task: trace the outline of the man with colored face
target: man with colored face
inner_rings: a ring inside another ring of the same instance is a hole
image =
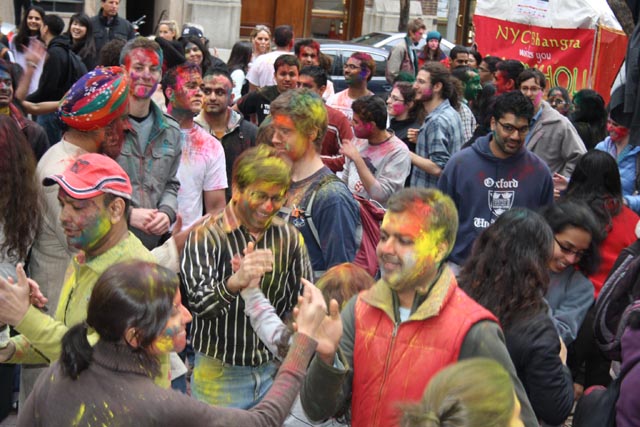
[[[359,207],[348,188],[323,162],[320,156],[323,135],[327,127],[327,113],[320,95],[307,89],[297,89],[282,94],[271,103],[273,137],[272,144],[281,155],[291,160],[291,184],[286,202],[280,211],[282,216],[297,228],[304,238],[316,278],[330,268],[338,264],[354,260],[359,244],[356,233],[360,220]]]
[[[194,116],[200,113],[204,99],[202,88],[203,84],[199,66],[191,63],[187,63],[169,69],[163,78],[162,85],[167,102],[168,111],[180,123],[182,140],[182,156],[177,174],[180,184],[178,195],[178,211],[182,218],[184,229],[197,221],[202,216],[203,208],[206,213],[214,215],[222,211],[226,205],[224,193],[227,186],[227,180],[225,168],[225,155],[220,141],[194,122]]]
[[[233,85],[231,77],[226,70],[215,69],[207,72],[204,76],[202,90],[204,94],[204,105],[199,115],[195,118],[195,122],[201,126],[220,141],[224,150],[226,166],[227,183],[231,182],[232,167],[238,156],[245,150],[256,145],[257,126],[247,120],[238,112],[232,109],[234,98],[232,91]],[[231,199],[231,185],[225,191],[226,202]]]
[[[118,12],[120,0],[101,0],[102,5],[97,15],[91,18],[96,48],[96,52],[100,52],[101,48],[108,42],[116,38],[125,40],[129,40],[135,37],[135,32],[132,24],[125,19],[118,16]]]
[[[516,80],[517,87],[532,103],[534,107],[534,115],[530,124],[530,130],[525,139],[526,147],[541,158],[547,165],[552,173],[557,173],[565,177],[570,177],[579,159],[587,150],[583,142],[572,123],[565,117],[543,100],[544,92],[546,85],[546,79],[543,73],[537,69],[531,68],[523,71]]]
[[[60,222],[67,245],[78,252],[68,265],[60,297],[52,317],[31,305],[30,286],[21,265],[17,270],[18,284],[11,284],[0,278],[0,324],[10,324],[21,334],[4,343],[0,341],[0,362],[34,364],[47,364],[57,360],[61,352],[61,341],[68,328],[85,321],[87,306],[94,285],[100,276],[109,266],[122,261],[135,259],[155,262],[155,258],[127,228],[127,218],[132,189],[128,176],[114,160],[102,154],[88,153],[79,156],[67,165],[63,172],[47,176],[42,182],[56,194]],[[94,334],[90,334],[91,343],[98,339]],[[168,381],[164,379],[163,385],[168,386]]]
[[[132,208],[130,222],[131,229],[149,249],[155,248],[176,218],[177,210],[177,195],[180,184],[176,176],[181,156],[181,136],[179,124],[168,115],[164,114],[151,98],[161,80],[163,56],[160,47],[156,42],[143,38],[137,38],[128,42],[123,49],[120,58],[129,76],[130,84],[128,132],[120,155],[117,160],[130,177],[133,187]]]
[[[422,39],[426,31],[426,26],[421,18],[417,18],[410,21],[407,26],[407,32],[406,36],[402,42],[396,44],[391,51],[387,61],[386,76],[388,83],[393,84],[395,79],[400,72],[404,72],[415,77],[418,71],[418,45]]]
[[[455,244],[449,257],[449,264],[455,269],[464,263],[477,236],[503,213],[513,207],[524,207],[534,210],[553,202],[553,184],[550,170],[543,161],[525,148],[525,138],[529,130],[534,108],[530,100],[519,91],[513,91],[497,96],[491,120],[491,133],[476,140],[469,149],[465,149],[453,155],[447,164],[438,182],[438,188],[453,199],[460,215],[460,224]]]
[[[524,66],[520,61],[514,60],[505,60],[497,63],[496,66],[495,84],[496,88],[496,94],[499,95],[516,89],[516,81],[521,72],[524,71]]]
[[[354,101],[352,122],[354,134],[359,141],[343,141],[341,152],[346,158],[342,179],[353,193],[367,200],[371,199],[384,206],[391,195],[403,188],[405,180],[410,171],[410,152],[407,146],[391,132],[386,129],[387,117],[386,103],[379,97],[374,95],[360,98]]]
[[[411,159],[413,167],[410,184],[413,187],[435,187],[439,176],[452,155],[459,151],[464,141],[462,130],[462,123],[460,115],[451,104],[452,99],[456,104],[459,102],[450,71],[443,64],[431,62],[424,65],[418,75],[413,87],[416,91],[415,102],[421,102],[427,115],[419,133],[415,153],[411,153]]]
[[[14,103],[14,95],[16,86],[19,82],[14,78],[14,65],[2,59],[0,59],[0,115],[8,115],[14,119],[29,142],[32,148],[35,157],[38,162],[45,152],[49,149],[50,143],[44,129],[37,123],[28,119]]]
[[[537,420],[505,346],[504,337],[495,317],[459,289],[456,279],[445,260],[454,244],[458,222],[458,213],[452,200],[435,189],[410,188],[391,195],[381,227],[377,253],[381,279],[371,288],[352,298],[342,310],[343,333],[338,352],[330,346],[319,348],[310,365],[301,394],[302,407],[313,422],[323,420],[345,410],[344,405],[350,401],[352,427],[374,427],[396,425],[400,412],[397,403],[419,400],[433,375],[451,363],[471,357],[489,357],[501,363],[510,374],[522,407],[521,416],[526,426],[538,426]]]
[[[279,316],[283,318],[291,312],[301,291],[301,278],[310,278],[312,273],[308,255],[301,235],[294,227],[275,215],[284,204],[291,181],[291,165],[279,156],[274,148],[262,145],[243,151],[235,162],[232,181],[232,199],[220,216],[209,219],[190,233],[183,255],[181,268],[187,296],[194,318],[192,327],[193,345],[196,355],[191,385],[192,395],[199,400],[215,405],[248,409],[255,405],[264,395],[271,385],[275,371],[274,356],[260,340],[244,313],[244,301],[238,293],[251,284],[258,284]]]
[[[302,39],[295,42],[294,51],[295,55],[299,60],[302,68],[320,65],[320,58],[322,54],[320,50],[320,46],[318,42],[312,39]],[[328,80],[321,96],[325,100],[335,93],[332,80]]]
[[[269,114],[270,110],[270,103],[280,94],[297,87],[300,64],[297,58],[290,54],[285,54],[278,57],[273,64],[275,80],[275,85],[263,87],[261,89],[251,92],[239,99],[233,108],[244,115],[245,119],[250,120],[251,116],[255,115],[257,125],[259,126]]]
[[[354,138],[352,127],[348,119],[339,111],[325,104],[327,112],[328,123],[327,130],[322,141],[320,154],[323,162],[330,169],[334,172],[342,171],[345,161],[344,157],[340,152],[343,140],[350,140]],[[326,71],[318,65],[303,67],[298,78],[298,87],[308,89],[322,96],[326,91],[328,80]]]
[[[351,107],[354,100],[374,93],[367,89],[367,82],[372,79],[376,64],[372,57],[366,53],[356,52],[351,55],[343,67],[345,79],[348,88],[333,95],[327,101],[327,105],[341,112],[350,120],[353,118],[353,111]]]

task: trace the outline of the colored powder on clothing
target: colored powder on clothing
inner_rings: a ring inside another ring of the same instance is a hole
[[[85,413],[86,407],[84,403],[81,403],[81,404],[75,418],[74,418],[72,422],[72,426],[79,426],[82,419]]]

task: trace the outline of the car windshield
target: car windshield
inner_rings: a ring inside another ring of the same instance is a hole
[[[388,34],[374,33],[370,33],[353,39],[351,42],[363,44],[372,46],[384,40],[390,36]]]

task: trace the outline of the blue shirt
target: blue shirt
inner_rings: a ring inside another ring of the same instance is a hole
[[[429,159],[443,169],[453,154],[459,151],[464,141],[462,130],[463,126],[459,113],[453,108],[448,100],[444,100],[439,106],[427,116],[420,130],[416,147],[416,154],[422,157]],[[416,167],[411,172],[411,187],[437,187],[438,177],[430,174]]]

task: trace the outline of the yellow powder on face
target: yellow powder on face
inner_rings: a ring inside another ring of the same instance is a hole
[[[170,337],[166,335],[161,335],[163,336],[158,337],[155,343],[155,347],[156,347],[158,351],[164,354],[169,353],[173,350],[174,346],[173,339]]]

